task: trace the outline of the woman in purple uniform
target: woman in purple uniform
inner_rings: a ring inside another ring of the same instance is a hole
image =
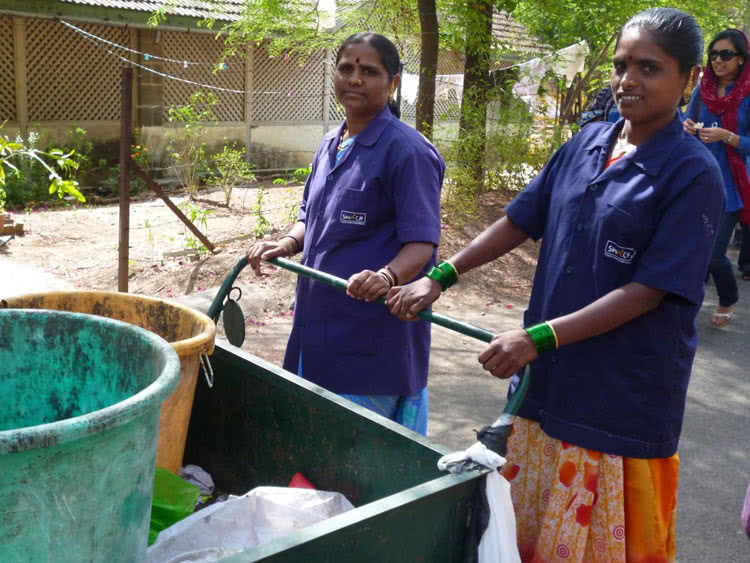
[[[337,52],[334,82],[336,98],[346,111],[346,122],[324,137],[315,155],[295,226],[276,242],[261,241],[252,246],[247,256],[256,273],[260,274],[260,261],[303,251],[302,264],[350,280],[346,294],[310,279],[300,278],[296,295],[294,322],[284,361],[284,368],[425,435],[428,403],[426,390],[431,330],[427,322],[404,323],[390,315],[387,308],[373,301],[387,293],[390,288],[425,274],[434,263],[440,232],[440,196],[445,164],[435,147],[413,128],[399,121],[398,104],[392,100],[400,82],[401,62],[395,46],[384,36],[366,32],[347,37]]]

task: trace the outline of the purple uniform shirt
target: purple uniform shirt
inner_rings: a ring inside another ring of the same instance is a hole
[[[356,137],[354,145],[337,164],[336,153],[343,126],[325,136],[316,153],[298,217],[305,225],[303,264],[345,279],[364,269],[376,271],[391,261],[405,244],[411,242],[440,243],[440,194],[445,165],[437,150],[419,132],[399,121],[386,106]],[[342,291],[306,278],[300,278],[297,289],[294,322],[286,352],[284,368],[296,373],[301,352],[305,378],[337,393],[403,395],[412,394],[426,387],[430,344],[430,325],[424,321],[405,323],[393,317],[384,305],[352,299]],[[425,270],[434,264],[434,253]]]
[[[562,347],[534,360],[532,385],[519,415],[539,422],[549,436],[597,451],[637,458],[671,457],[677,449],[697,335],[695,319],[702,302],[707,268],[725,201],[723,181],[715,160],[701,143],[683,131],[678,117],[631,153],[604,169],[609,149],[622,124],[589,124],[555,154],[545,168],[506,208],[508,218],[534,239],[543,238],[529,306],[524,319],[525,327],[574,312],[631,281],[667,292],[659,307],[605,334]]]

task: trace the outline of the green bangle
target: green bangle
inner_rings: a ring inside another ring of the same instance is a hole
[[[453,264],[447,261],[443,261],[436,267],[440,270],[445,274],[447,281],[448,288],[458,282],[458,273],[456,269]]]
[[[443,261],[435,267],[432,267],[426,275],[427,277],[436,281],[440,284],[442,292],[446,290],[458,281],[458,273],[455,267],[449,261]]]
[[[546,322],[545,322],[525,329],[531,338],[538,354],[540,355],[545,352],[557,349],[557,339],[553,328]]]
[[[441,287],[441,291],[446,291],[449,287],[447,279],[443,271],[442,271],[436,267],[432,267],[425,276],[438,282]]]

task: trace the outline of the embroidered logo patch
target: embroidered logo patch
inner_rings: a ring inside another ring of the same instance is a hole
[[[606,242],[604,255],[625,264],[631,264],[634,257],[635,257],[636,253],[635,249],[621,246],[609,240]]]
[[[342,210],[340,214],[340,223],[362,225],[366,224],[366,213],[361,212],[357,212]]]

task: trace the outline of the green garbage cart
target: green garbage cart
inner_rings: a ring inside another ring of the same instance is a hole
[[[237,348],[217,343],[211,361],[214,377],[213,388],[200,382],[195,396],[185,452],[185,463],[197,464],[211,473],[219,490],[239,495],[261,485],[286,486],[297,471],[305,475],[318,489],[342,492],[357,508],[271,542],[222,559],[226,562],[272,561],[295,562],[410,561],[431,563],[461,561],[464,553],[472,498],[484,471],[473,471],[456,476],[439,471],[435,463],[448,450],[405,428]]]

